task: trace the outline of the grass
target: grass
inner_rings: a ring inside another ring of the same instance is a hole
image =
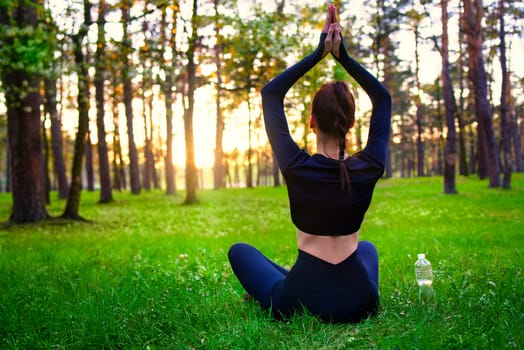
[[[230,244],[239,241],[250,242],[280,264],[291,266],[296,256],[294,230],[290,222],[285,188],[234,189],[199,192],[200,205],[182,206],[183,196],[167,197],[161,192],[144,193],[138,196],[117,192],[115,202],[108,205],[97,204],[98,194],[83,192],[81,214],[93,221],[84,223],[56,220],[36,225],[30,224],[0,229],[0,348],[15,349],[130,349],[345,349],[350,348],[375,349],[515,349],[524,347],[524,287],[522,250],[524,246],[524,175],[518,174],[513,177],[513,190],[488,189],[486,181],[458,178],[458,195],[443,195],[441,178],[399,179],[384,180],[379,183],[360,236],[376,243],[380,256],[381,309],[378,316],[355,325],[328,325],[309,315],[300,315],[284,322],[274,320],[254,302],[242,300],[244,292],[229,268],[226,255]],[[434,267],[436,299],[430,306],[418,302],[413,266],[418,252],[424,252]],[[0,218],[9,218],[10,195],[2,194],[0,198]],[[61,212],[64,203],[56,200],[49,209],[55,216]]]

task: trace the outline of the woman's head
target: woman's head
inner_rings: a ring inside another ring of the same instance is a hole
[[[353,96],[344,82],[336,82],[323,85],[316,93],[313,99],[312,106],[312,116],[315,125],[318,130],[327,137],[337,140],[342,156],[345,148],[346,135],[349,129],[353,126],[355,119],[354,115],[355,111],[355,105]]]
[[[343,161],[345,152],[346,142],[346,135],[349,129],[353,126],[355,119],[355,105],[353,96],[344,82],[336,82],[323,85],[316,93],[313,99],[312,108],[312,120],[317,130],[323,137],[326,142],[331,142],[336,141],[338,145],[341,183],[341,188],[349,191],[350,185],[349,173]]]

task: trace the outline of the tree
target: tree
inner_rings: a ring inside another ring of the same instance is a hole
[[[415,43],[415,76],[416,94],[414,97],[414,101],[416,109],[415,115],[416,133],[416,142],[417,164],[417,176],[424,176],[424,161],[425,157],[424,153],[424,144],[422,139],[423,129],[423,113],[421,97],[420,69],[419,64],[420,64],[419,55],[419,42],[420,36],[419,29],[420,23],[424,17],[422,13],[417,12],[414,6],[408,13],[408,17],[411,17]]]
[[[15,223],[42,221],[49,217],[45,202],[40,105],[41,101],[39,87],[43,72],[46,70],[52,56],[52,40],[42,22],[40,15],[43,9],[38,0],[28,1],[0,1],[0,71],[7,109],[8,131],[8,144],[9,150],[13,205],[10,220]]]
[[[135,194],[139,194],[141,190],[140,176],[138,160],[138,155],[134,138],[134,125],[132,101],[133,97],[132,76],[131,62],[129,56],[132,50],[131,40],[128,28],[130,21],[130,11],[132,4],[130,0],[122,0],[121,6],[123,30],[122,49],[122,59],[123,61],[122,74],[124,94],[124,102],[127,125],[127,130],[129,149],[129,168],[131,193]]]
[[[443,87],[446,122],[447,132],[444,156],[444,193],[449,194],[457,194],[455,182],[456,145],[455,110],[455,103],[453,89],[451,83],[449,64],[448,37],[448,0],[441,0],[442,18],[442,46],[441,50],[442,62],[441,78]]]
[[[105,99],[104,95],[105,75],[106,60],[105,57],[106,44],[105,35],[105,23],[106,5],[105,0],[100,0],[98,7],[98,19],[97,17],[98,32],[97,47],[95,55],[95,75],[94,80],[97,115],[96,120],[98,144],[97,144],[100,181],[100,194],[99,203],[113,202],[108,152],[104,119],[105,115],[104,104]]]
[[[215,34],[216,40],[214,54],[215,54],[216,78],[216,121],[215,140],[214,163],[213,169],[214,179],[214,189],[219,189],[224,187],[224,155],[222,143],[223,143],[224,122],[224,118],[221,104],[223,91],[222,73],[222,54],[223,38],[221,32],[221,24],[219,12],[219,0],[214,0],[215,22]]]
[[[396,80],[395,77],[399,61],[395,54],[396,44],[393,39],[393,34],[399,30],[399,24],[403,19],[402,9],[407,5],[408,0],[370,0],[369,3],[374,3],[375,14],[374,12],[370,24],[374,27],[373,31],[370,35],[373,40],[372,51],[377,69],[377,77],[382,76],[382,80],[385,87],[390,91],[401,91],[395,84],[401,84],[403,80]],[[386,177],[393,177],[393,172],[392,156],[393,150],[393,142],[392,142],[394,135],[393,131],[390,135],[389,145],[386,157],[385,173]],[[398,110],[402,105],[403,101],[397,93],[392,93],[392,115],[404,115],[404,111]]]
[[[121,85],[118,84],[118,68],[115,64],[111,69],[111,76],[114,76],[113,87],[111,97],[111,101],[113,120],[113,165],[113,188],[119,190],[126,189],[126,179],[125,166],[120,139],[120,130],[119,123],[120,119],[118,106],[121,101],[120,97],[121,95]]]
[[[195,56],[198,45],[198,9],[197,0],[193,0],[191,23],[191,32],[188,41],[188,47],[186,53],[187,60],[186,69],[186,83],[187,88],[184,100],[184,128],[186,155],[185,174],[186,193],[185,204],[192,204],[197,202],[197,197],[196,192],[198,180],[198,175],[195,160],[194,144],[193,123],[194,101],[194,95],[196,88],[196,67]]]
[[[479,149],[479,156],[486,156],[489,181],[489,187],[500,187],[500,168],[498,154],[498,147],[494,130],[491,109],[488,99],[487,79],[482,51],[482,29],[481,25],[483,12],[481,0],[464,0],[464,11],[462,20],[467,37],[468,65],[468,76],[473,86],[473,91],[475,102],[475,108],[478,124],[478,132],[479,144],[485,149]]]
[[[172,14],[171,19],[171,30],[167,22],[167,7],[162,8],[160,28],[161,52],[160,68],[164,71],[165,79],[160,85],[164,95],[166,114],[166,153],[165,160],[166,194],[173,195],[176,193],[175,170],[173,162],[173,100],[175,84],[175,73],[177,52],[176,39],[176,29],[178,16],[180,9],[177,0],[170,8]],[[170,52],[167,50],[166,45],[170,48]],[[165,32],[170,33],[168,36]]]
[[[509,76],[507,69],[505,31],[505,23],[504,19],[505,9],[505,0],[499,0],[499,17],[500,29],[499,33],[500,43],[500,60],[502,75],[501,98],[500,107],[502,150],[503,148],[503,176],[502,187],[508,189],[511,187],[512,164],[511,153],[510,121],[508,117],[508,109],[509,105],[508,100],[509,84],[508,80]]]
[[[237,13],[237,33],[229,42],[230,56],[224,63],[224,69],[228,72],[226,84],[228,91],[235,93],[235,105],[240,107],[244,102],[247,109],[247,124],[248,148],[246,154],[247,167],[246,184],[248,188],[253,187],[253,127],[263,125],[257,121],[261,119],[261,115],[254,116],[253,94],[259,91],[262,86],[284,68],[281,53],[289,49],[290,45],[284,46],[289,42],[286,37],[281,34],[286,23],[286,19],[280,11],[284,2],[280,2],[276,13],[268,13],[258,6],[253,9],[254,13],[249,19],[243,19]],[[246,45],[247,40],[251,45]]]
[[[53,68],[51,71],[52,76],[45,78],[45,97],[46,109],[49,114],[51,123],[51,146],[53,158],[53,164],[54,172],[56,176],[58,185],[58,195],[60,199],[66,199],[69,190],[69,186],[66,174],[66,169],[63,154],[63,141],[62,132],[61,117],[57,109],[57,90],[56,85],[57,83],[56,76]]]
[[[154,43],[151,37],[154,32],[154,28],[150,24],[148,20],[144,19],[142,23],[142,30],[144,37],[144,41],[138,52],[139,56],[140,68],[142,72],[142,77],[140,86],[141,91],[143,127],[144,140],[145,144],[143,149],[145,162],[143,166],[142,187],[148,191],[151,189],[151,183],[155,176],[155,167],[152,142],[152,135],[153,123],[152,119],[153,99],[152,85],[153,83],[152,58]],[[143,13],[148,13],[148,7],[149,3],[145,2]]]
[[[465,78],[464,71],[464,67],[466,63],[464,59],[465,55],[463,46],[464,38],[463,26],[459,24],[458,29],[459,54],[457,67],[458,71],[459,89],[459,102],[456,113],[458,122],[459,163],[459,174],[465,176],[469,176],[469,169],[467,157],[466,136],[466,127],[464,111],[465,101],[464,93],[465,91],[465,86],[464,82]],[[470,164],[474,163],[473,159],[470,158]],[[460,5],[460,13],[462,13],[462,5]]]
[[[74,149],[71,180],[71,184],[66,205],[62,217],[77,220],[84,220],[79,214],[79,210],[82,187],[82,162],[85,150],[89,129],[89,113],[88,109],[89,103],[89,83],[88,64],[85,53],[83,52],[84,46],[84,40],[87,36],[88,29],[91,22],[91,5],[88,0],[83,0],[84,10],[84,20],[79,29],[73,36],[73,50],[78,83],[78,93],[77,100],[79,117]]]

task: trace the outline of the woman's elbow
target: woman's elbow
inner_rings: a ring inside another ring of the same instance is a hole
[[[275,92],[272,86],[271,82],[268,83],[262,87],[261,92],[261,94],[262,98],[267,97],[271,95]]]

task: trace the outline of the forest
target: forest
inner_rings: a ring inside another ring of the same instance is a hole
[[[316,47],[326,4],[322,1],[274,0],[65,0],[4,0],[0,2],[0,191],[12,193],[11,223],[36,222],[49,218],[47,207],[55,197],[65,200],[62,218],[83,219],[80,211],[81,191],[99,191],[99,203],[113,202],[115,190],[135,194],[161,188],[167,195],[184,194],[186,204],[197,203],[199,188],[282,186],[282,179],[265,135],[260,106],[260,89],[275,75]],[[524,73],[518,59],[523,53],[523,2],[511,0],[469,0],[459,1],[389,0],[335,1],[343,28],[343,39],[350,54],[381,79],[393,97],[393,115],[385,178],[442,176],[444,193],[457,194],[456,176],[467,176],[488,179],[489,187],[511,188],[511,174],[523,171],[523,92]],[[312,93],[323,83],[332,80],[347,80],[358,101],[357,124],[347,136],[350,153],[365,145],[370,109],[364,93],[333,60],[325,60],[287,94],[287,111],[291,130],[299,146],[315,152],[308,121]]]

